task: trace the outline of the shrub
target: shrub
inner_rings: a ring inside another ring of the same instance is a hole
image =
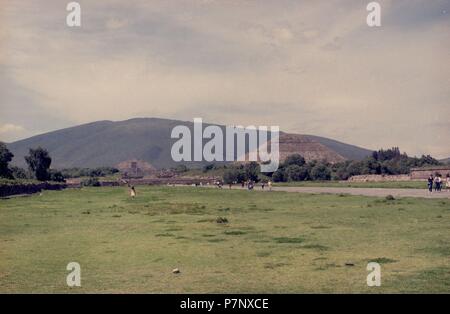
[[[60,182],[65,182],[65,179],[61,172],[62,171],[54,170],[53,169],[49,171],[50,179],[51,181]]]
[[[98,179],[99,178],[92,177],[87,179],[82,180],[81,185],[84,186],[91,186],[96,187],[101,185]]]
[[[316,165],[311,169],[311,177],[315,180],[330,180],[331,176],[331,172],[327,165],[322,163],[320,163]]]
[[[285,170],[286,169],[280,168],[278,170],[274,172],[272,176],[272,180],[275,182],[286,182],[287,180],[287,176]]]
[[[225,217],[219,217],[216,219],[216,223],[222,224],[227,223],[228,223],[228,219]]]
[[[309,174],[307,168],[305,167],[301,167],[295,164],[288,166],[285,171],[288,180],[291,181],[303,181],[307,179]]]
[[[11,170],[12,176],[16,179],[25,179],[30,178],[25,169],[19,167],[13,166],[12,168],[11,166]]]
[[[388,195],[384,198],[389,201],[395,200],[394,196],[389,194],[390,195]]]
[[[259,180],[260,167],[258,163],[253,161],[252,162],[245,164],[244,168],[245,174],[248,180],[251,180],[255,182],[258,182]]]
[[[119,170],[113,167],[108,167],[86,168],[78,168],[74,167],[76,168],[69,168],[61,169],[61,172],[64,178],[70,178],[89,177],[87,176],[96,177],[102,177],[115,174],[115,173],[119,172]]]
[[[226,169],[223,175],[223,180],[225,184],[230,184],[236,182],[237,182],[238,174],[238,170],[236,169]]]

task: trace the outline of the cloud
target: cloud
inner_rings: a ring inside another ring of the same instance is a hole
[[[23,126],[7,123],[9,124],[6,124],[0,125],[0,138],[5,142],[12,138],[16,138],[22,135],[26,131],[24,127]]]
[[[12,132],[21,132],[25,130],[22,126],[11,124],[3,124],[5,125],[0,125],[0,134]]]

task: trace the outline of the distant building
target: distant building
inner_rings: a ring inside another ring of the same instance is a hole
[[[418,168],[412,168],[411,171],[411,178],[412,180],[417,179],[427,179],[430,175],[431,173],[434,177],[436,174],[440,174],[442,177],[446,177],[448,173],[449,175],[450,173],[450,165],[445,165],[441,166],[433,166]]]
[[[120,172],[124,178],[142,178],[145,176],[156,175],[157,171],[152,165],[145,161],[140,160],[136,159],[130,159],[132,160],[123,161],[116,165],[116,167]]]

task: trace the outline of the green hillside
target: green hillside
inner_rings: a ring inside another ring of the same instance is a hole
[[[122,161],[133,159],[140,159],[150,163],[158,168],[175,166],[170,153],[172,145],[176,140],[170,138],[171,130],[177,125],[185,125],[192,129],[194,123],[174,120],[154,118],[137,118],[123,121],[99,121],[59,130],[35,136],[8,144],[8,148],[14,153],[13,165],[25,166],[24,157],[28,152],[28,148],[40,146],[48,150],[53,159],[52,168],[113,166]],[[348,159],[361,159],[371,153],[369,150],[346,144],[322,137],[307,136]],[[204,122],[204,126],[209,125]]]

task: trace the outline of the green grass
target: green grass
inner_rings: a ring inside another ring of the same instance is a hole
[[[405,198],[388,201],[383,199],[358,196],[319,195],[279,192],[266,192],[186,187],[138,187],[136,200],[129,198],[126,187],[69,189],[62,191],[44,191],[41,196],[37,195],[0,200],[0,292],[108,292],[189,293],[250,292],[256,293],[337,292],[450,292],[450,200]],[[73,261],[81,264],[82,288],[70,288],[66,287],[67,264]],[[381,264],[382,287],[368,287],[366,283],[366,266],[371,260]],[[180,268],[181,274],[172,274],[173,268]],[[226,218],[227,223],[218,223],[218,217]]]
[[[299,182],[295,182],[275,183],[274,186],[284,186],[307,187],[343,187],[366,188],[394,188],[417,189],[427,189],[427,185],[425,181],[401,181],[369,182],[357,182],[335,181],[301,181]]]

